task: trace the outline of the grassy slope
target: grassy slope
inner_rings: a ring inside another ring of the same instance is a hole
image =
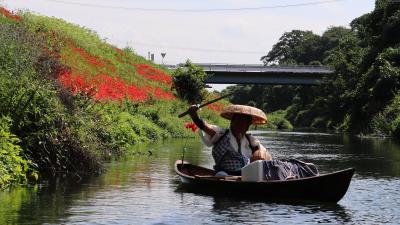
[[[171,90],[172,77],[168,71],[136,55],[129,49],[119,49],[103,41],[94,32],[66,22],[62,20],[25,13],[16,16],[2,9],[0,16],[0,57],[1,62],[0,73],[0,126],[2,132],[16,138],[11,141],[2,134],[0,141],[16,149],[13,154],[20,160],[13,168],[8,161],[0,159],[0,167],[4,172],[0,174],[0,178],[4,178],[0,186],[13,182],[22,182],[26,180],[25,173],[36,178],[36,171],[43,175],[73,174],[79,176],[101,172],[103,161],[129,152],[133,154],[144,154],[139,152],[131,152],[130,147],[135,144],[152,140],[175,137],[194,137],[193,133],[183,127],[188,118],[178,119],[176,115],[189,106],[177,98]],[[221,124],[225,123],[216,114],[219,107],[214,105],[213,110],[207,109],[201,112],[202,116],[214,123]],[[2,152],[10,152],[11,147],[2,147]],[[17,170],[21,172],[12,175]]]

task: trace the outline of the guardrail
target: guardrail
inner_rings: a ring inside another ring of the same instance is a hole
[[[195,65],[200,66],[215,66],[238,67],[287,67],[291,68],[296,67],[305,68],[303,67],[312,68],[329,68],[325,66],[315,65],[273,65],[255,64],[235,64],[217,63],[195,63]],[[185,64],[181,63],[179,64],[176,65],[178,66],[182,66]]]
[[[201,67],[207,72],[219,71],[220,72],[290,72],[297,73],[295,72],[304,73],[333,73],[334,71],[332,68],[324,66],[308,65],[272,65],[266,66],[262,64],[222,64],[214,63],[210,64],[204,63],[198,63],[194,64]],[[185,64],[179,64],[175,65],[163,65],[170,69],[175,69],[184,65]]]

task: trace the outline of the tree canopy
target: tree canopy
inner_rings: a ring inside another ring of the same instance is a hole
[[[400,124],[400,115],[392,112],[398,112],[400,91],[400,5],[397,1],[381,0],[376,0],[375,9],[371,12],[354,19],[350,24],[350,28],[342,27],[329,27],[321,36],[308,31],[294,30],[284,33],[268,54],[260,58],[265,65],[325,65],[334,68],[337,73],[326,77],[326,84],[319,87],[271,86],[262,87],[258,85],[233,87],[237,93],[231,98],[235,102],[254,102],[259,107],[267,111],[282,109],[286,109],[286,116],[294,125],[330,128],[359,133],[378,133],[388,135],[397,135],[400,127],[392,124]],[[251,95],[254,91],[259,95]],[[273,99],[282,99],[277,102]]]

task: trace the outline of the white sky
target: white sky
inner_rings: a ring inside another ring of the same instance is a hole
[[[196,63],[224,63],[247,64],[261,64],[260,58],[269,51],[283,33],[295,29],[310,30],[317,34],[321,34],[330,26],[347,26],[355,18],[373,10],[375,0],[338,0],[323,4],[281,8],[274,8],[255,10],[222,11],[204,12],[183,12],[136,10],[132,8],[194,10],[266,7],[281,5],[289,5],[322,1],[319,0],[167,0],[48,0],[0,0],[0,4],[12,10],[24,9],[48,16],[53,16],[92,29],[109,42],[122,48],[128,45],[138,54],[147,57],[148,52],[154,53],[156,63],[161,63],[161,53],[166,52],[164,64],[175,64],[183,62],[188,59]],[[96,7],[92,5],[98,5],[103,7]]]

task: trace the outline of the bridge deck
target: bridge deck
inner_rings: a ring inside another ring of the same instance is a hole
[[[242,64],[244,65],[238,64],[233,65],[225,64],[195,64],[201,67],[205,70],[203,71],[212,72],[212,71],[219,72],[225,71],[226,72],[247,72],[274,73],[274,72],[278,73],[282,73],[311,74],[315,73],[320,74],[330,74],[335,71],[328,67],[318,66],[268,66],[248,64]]]
[[[327,67],[315,66],[271,66],[240,64],[231,65],[229,64],[195,64],[198,66],[202,67],[206,73],[212,75],[206,81],[206,83],[225,84],[273,84],[296,85],[316,85],[324,83],[324,77],[335,72],[333,69]]]

